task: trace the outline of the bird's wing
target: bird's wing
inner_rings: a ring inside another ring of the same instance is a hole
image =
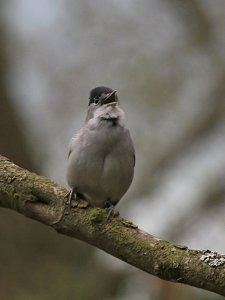
[[[131,151],[131,155],[133,155],[133,156],[134,168],[135,166],[136,160],[135,151],[132,139],[131,138],[129,130],[127,130],[128,138],[129,148]]]
[[[133,154],[134,162],[134,166],[135,168],[136,159],[135,152]]]
[[[78,134],[77,132],[71,140],[69,144],[69,148],[67,160],[69,158],[73,150],[75,142],[77,141],[79,135],[79,131]]]

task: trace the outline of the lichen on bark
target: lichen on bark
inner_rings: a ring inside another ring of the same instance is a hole
[[[141,230],[131,222],[123,219],[118,216],[108,219],[107,212],[99,208],[92,208],[86,205],[78,205],[68,210],[65,197],[66,190],[48,179],[32,173],[17,166],[4,157],[0,155],[0,206],[15,210],[20,213],[54,228],[58,232],[76,238],[92,245],[138,268],[146,272],[166,280],[175,282],[179,282],[204,289],[225,296],[225,270],[224,265],[212,266],[201,259],[204,251],[188,249],[188,246],[177,245],[155,237]]]

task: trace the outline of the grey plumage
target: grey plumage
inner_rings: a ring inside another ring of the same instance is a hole
[[[83,126],[70,142],[67,169],[67,179],[68,183],[71,188],[73,193],[80,195],[89,202],[91,206],[102,207],[115,206],[128,189],[133,179],[135,160],[135,156],[133,144],[130,135],[129,130],[125,128],[124,121],[124,112],[121,108],[118,102],[118,98],[115,91],[109,88],[103,87],[94,88],[90,93],[90,99],[86,121]]]

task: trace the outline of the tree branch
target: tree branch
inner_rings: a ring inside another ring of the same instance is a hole
[[[54,228],[58,232],[76,238],[92,245],[144,271],[169,281],[178,282],[201,288],[225,296],[225,257],[214,252],[208,251],[191,250],[184,246],[176,245],[171,243],[157,238],[138,229],[134,224],[119,217],[114,217],[107,221],[107,214],[103,209],[97,208],[89,208],[84,202],[69,210],[65,204],[65,198],[66,190],[46,178],[37,175],[21,168],[9,161],[6,157],[0,156],[0,206],[15,210],[20,213]]]

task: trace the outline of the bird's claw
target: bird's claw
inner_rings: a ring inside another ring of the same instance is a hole
[[[114,205],[111,204],[110,206],[106,208],[107,213],[108,211],[107,218],[108,219],[110,219],[110,217],[114,217],[115,213],[114,209]]]
[[[72,201],[75,200],[76,200],[77,197],[76,192],[74,188],[72,188],[65,196],[66,199],[68,196],[68,199],[66,203],[69,207],[70,209],[72,205]]]

